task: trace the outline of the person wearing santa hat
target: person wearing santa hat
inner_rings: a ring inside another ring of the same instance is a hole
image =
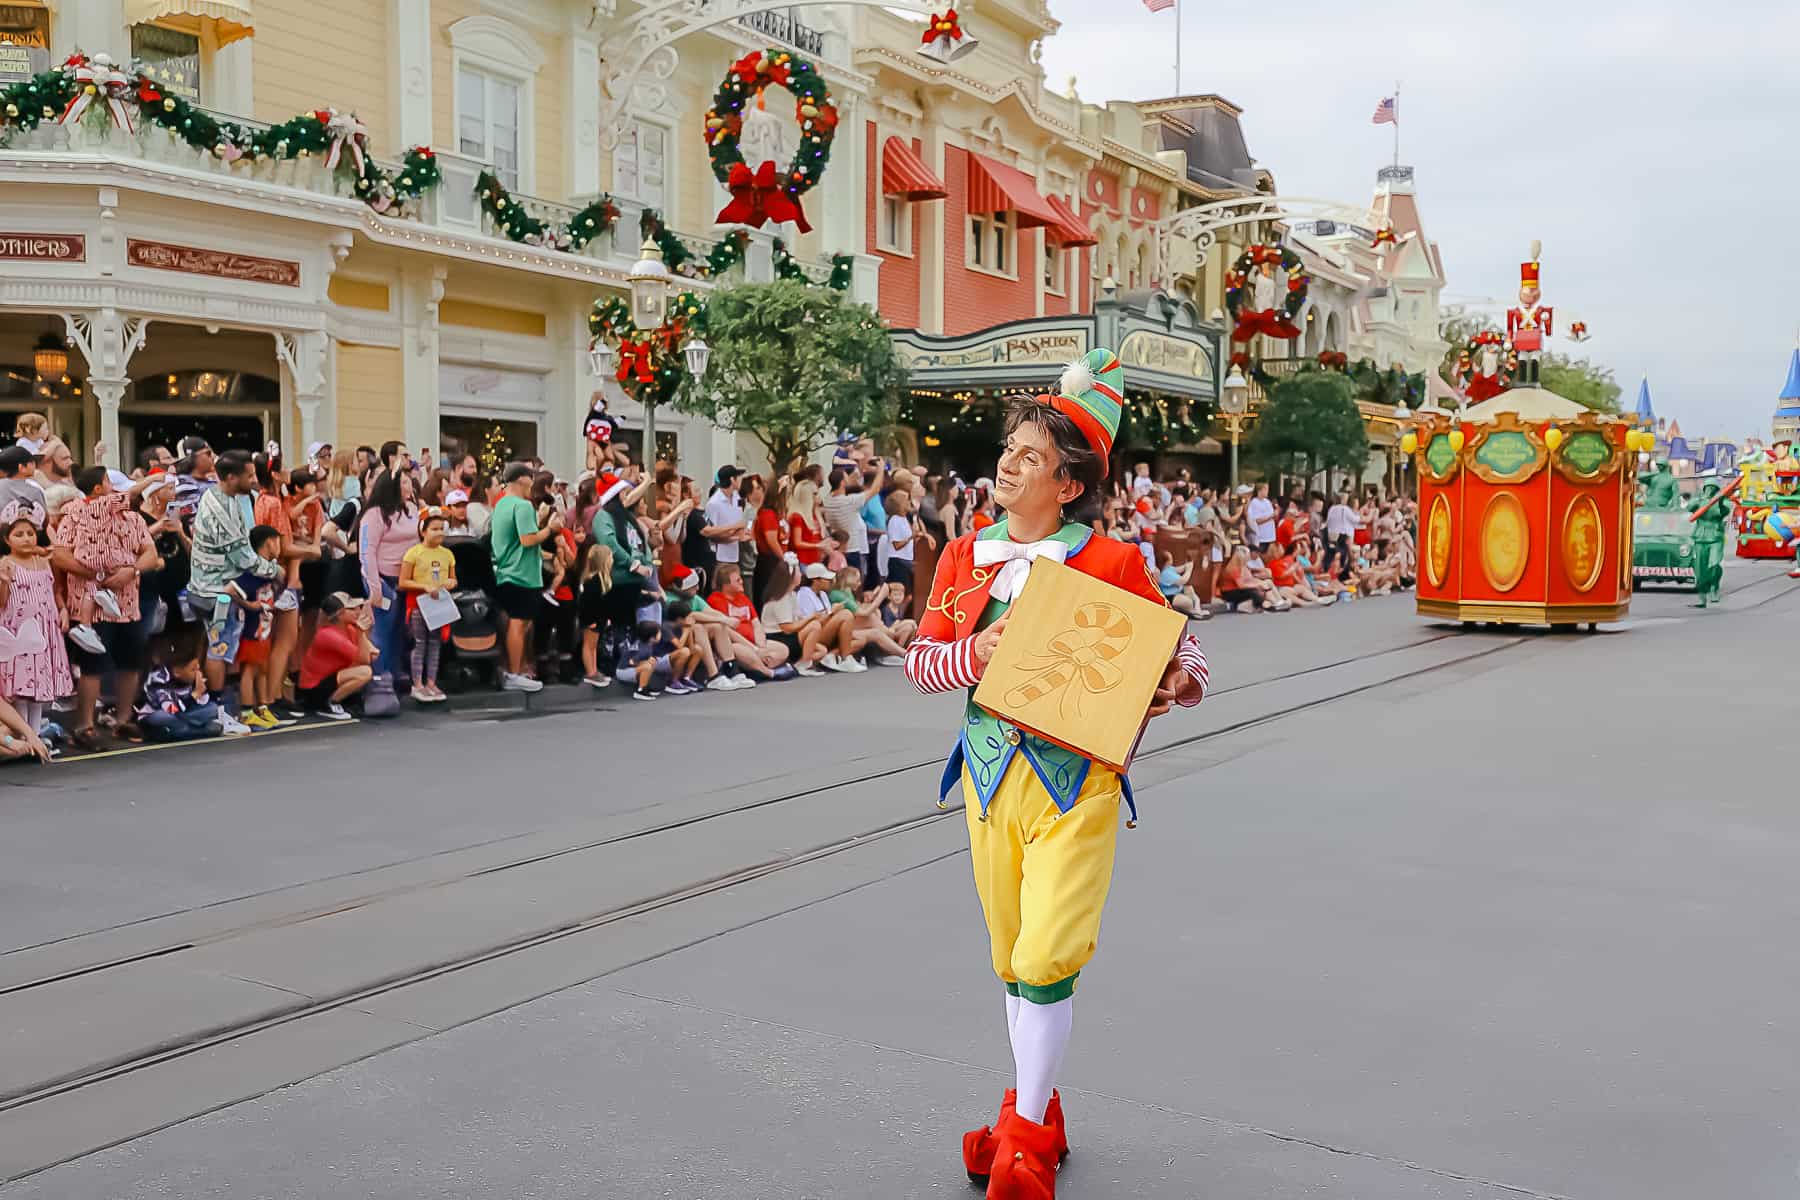
[[[972,1181],[985,1182],[990,1200],[1050,1200],[1068,1141],[1056,1080],[1071,1035],[1074,987],[1094,951],[1112,873],[1120,804],[1135,812],[1128,781],[1112,769],[1022,730],[976,706],[971,695],[994,653],[1033,559],[1049,558],[1156,603],[1166,603],[1136,547],[1093,535],[1089,512],[1099,501],[1122,411],[1125,372],[1112,350],[1096,348],[1067,367],[1055,395],[1015,396],[1008,407],[994,498],[1005,515],[991,526],[948,542],[939,561],[918,636],[908,649],[905,672],[921,692],[968,691],[960,734],[944,774],[943,789],[961,784],[976,886],[990,937],[991,965],[1002,983],[1017,1084],[1004,1095],[998,1120],[963,1136],[963,1166]],[[1207,660],[1190,634],[1170,660],[1148,715],[1200,703],[1208,686]]]

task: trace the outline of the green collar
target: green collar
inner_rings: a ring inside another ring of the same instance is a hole
[[[1081,548],[1092,534],[1092,529],[1088,526],[1077,523],[1066,523],[1048,539],[1060,542],[1066,546],[1072,554]],[[1010,537],[1008,530],[1008,519],[1003,517],[994,524],[977,533],[977,540],[1004,540]]]

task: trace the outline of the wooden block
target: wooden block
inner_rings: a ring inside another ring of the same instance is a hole
[[[1049,559],[1038,559],[1010,611],[1007,627],[975,693],[975,702],[987,711],[1037,735],[1118,770],[1125,770],[1142,730],[1153,696],[1186,625],[1184,615]]]

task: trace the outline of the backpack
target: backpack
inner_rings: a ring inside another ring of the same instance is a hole
[[[373,677],[363,696],[363,714],[365,718],[382,719],[396,717],[400,711],[400,704],[395,688],[393,676],[385,672]]]

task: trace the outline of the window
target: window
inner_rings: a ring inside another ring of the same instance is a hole
[[[461,154],[490,163],[502,183],[511,191],[521,188],[521,89],[518,83],[463,65],[457,73],[458,148]]]
[[[912,205],[905,197],[892,195],[881,196],[881,205],[878,217],[877,240],[878,249],[900,254],[911,253]]]
[[[1044,286],[1046,291],[1060,295],[1064,293],[1065,266],[1068,252],[1062,245],[1052,242],[1046,237],[1044,244]]]
[[[49,15],[47,9],[33,5],[0,4],[0,86],[24,81],[49,69]]]
[[[130,36],[132,57],[141,63],[144,71],[164,93],[194,103],[202,103],[200,39],[193,34],[155,25],[141,24],[132,27]]]
[[[1016,239],[1015,218],[1010,211],[994,214],[971,214],[968,219],[966,258],[967,265],[996,273],[1009,275],[1013,273],[1013,252]]]
[[[636,119],[629,124],[614,151],[613,164],[614,188],[616,194],[639,201],[648,207],[664,211],[667,200],[666,170],[669,133],[662,125]]]

